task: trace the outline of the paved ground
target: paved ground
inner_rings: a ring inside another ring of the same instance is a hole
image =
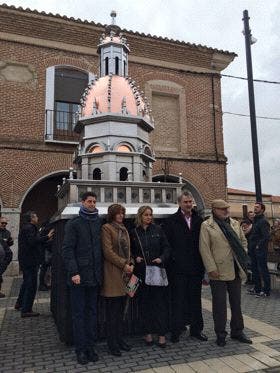
[[[203,309],[205,325],[205,332],[209,338],[209,342],[200,342],[190,337],[186,333],[178,344],[169,344],[164,351],[157,347],[145,347],[140,337],[135,337],[129,341],[133,346],[132,351],[125,354],[120,358],[114,358],[107,353],[104,341],[98,344],[97,349],[100,355],[100,361],[94,364],[90,363],[86,366],[81,366],[76,363],[73,348],[66,346],[59,341],[54,323],[49,308],[49,294],[38,292],[34,309],[41,313],[40,318],[28,319],[21,319],[19,313],[13,309],[21,280],[17,278],[5,278],[4,287],[7,297],[0,300],[0,372],[6,373],[15,372],[35,373],[44,372],[116,372],[120,373],[137,371],[149,373],[153,372],[162,373],[177,372],[186,373],[190,372],[223,373],[246,372],[280,372],[280,293],[274,292],[270,298],[258,299],[243,292],[243,305],[246,334],[253,339],[253,345],[244,345],[229,339],[225,348],[218,348],[215,343],[211,311],[211,295],[208,287],[203,288]]]

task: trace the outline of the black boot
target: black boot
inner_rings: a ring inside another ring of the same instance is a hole
[[[99,359],[99,357],[97,353],[96,352],[93,347],[89,347],[87,351],[87,356],[89,361],[92,362],[97,362]]]
[[[122,350],[123,350],[127,352],[131,350],[131,346],[124,341],[125,340],[119,340],[118,344],[121,351]]]
[[[81,351],[76,353],[77,358],[77,362],[82,365],[84,365],[88,364],[89,360],[88,362],[88,358],[84,351]]]

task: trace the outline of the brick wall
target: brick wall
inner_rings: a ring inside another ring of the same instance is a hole
[[[25,193],[38,179],[55,172],[68,169],[72,163],[72,156],[75,146],[63,144],[49,144],[44,142],[45,120],[45,108],[46,68],[55,65],[69,65],[98,74],[98,57],[95,52],[100,35],[104,30],[100,25],[90,25],[63,19],[8,9],[0,6],[0,17],[1,31],[5,34],[0,41],[0,75],[3,64],[12,64],[12,71],[23,71],[22,79],[0,79],[1,110],[0,123],[0,167],[3,176],[0,181],[0,196],[4,206],[15,207],[19,206]],[[213,78],[211,74],[201,74],[168,67],[168,63],[190,66],[194,69],[212,69],[211,64],[215,50],[143,36],[128,32],[127,36],[131,47],[131,60],[129,64],[129,73],[146,93],[153,106],[156,130],[153,135],[153,143],[158,157],[153,170],[153,174],[162,174],[161,159],[167,157],[170,161],[170,174],[178,175],[179,172],[199,190],[208,206],[212,198],[219,197],[226,198],[226,160],[224,156],[222,126],[220,81],[217,75]],[[26,37],[25,41],[17,39],[16,35]],[[156,66],[155,61],[162,61],[162,66]],[[224,53],[229,63],[231,57]],[[50,47],[50,43],[60,43]]]

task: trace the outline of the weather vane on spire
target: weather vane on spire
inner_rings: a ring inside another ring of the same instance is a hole
[[[112,10],[110,14],[111,18],[112,18],[111,23],[111,25],[115,25],[116,24],[116,20],[115,19],[117,15],[116,11]]]

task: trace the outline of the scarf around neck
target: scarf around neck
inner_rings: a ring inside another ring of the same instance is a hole
[[[127,230],[123,224],[119,224],[115,222],[111,222],[110,224],[118,231],[118,241],[119,255],[124,258],[128,260],[130,255],[129,250],[129,238]]]
[[[98,209],[95,208],[93,211],[89,210],[83,206],[81,206],[79,212],[79,216],[87,220],[93,221],[97,219],[98,215]]]
[[[222,220],[218,219],[214,216],[213,215],[214,220],[218,225],[225,237],[228,241],[232,250],[235,255],[235,258],[237,262],[238,262],[245,273],[247,272],[247,268],[250,261],[249,257],[243,247],[239,238],[233,228],[231,227],[229,219],[225,220]]]

